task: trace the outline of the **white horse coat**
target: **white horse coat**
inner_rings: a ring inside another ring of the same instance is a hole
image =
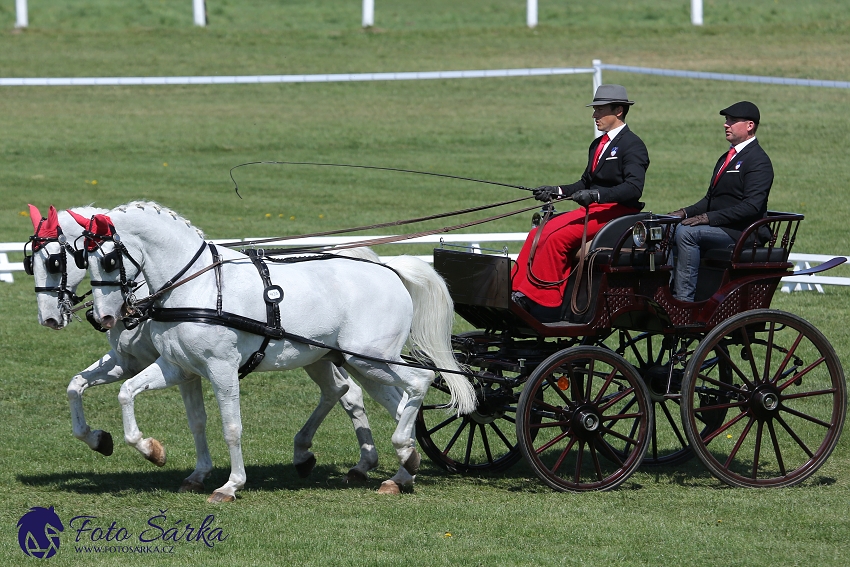
[[[145,321],[130,331],[119,321],[106,334],[112,348],[108,353],[72,378],[67,389],[70,406],[74,436],[83,441],[92,449],[108,456],[113,450],[112,436],[106,431],[92,430],[86,421],[82,403],[83,393],[88,387],[115,382],[136,374],[160,357],[150,337],[150,321]],[[180,491],[202,491],[204,480],[213,468],[206,437],[206,417],[200,380],[195,376],[186,378],[178,384],[186,410],[190,430],[194,436],[197,457],[195,469],[182,483]],[[337,371],[349,388],[339,401],[351,418],[361,449],[360,462],[350,470],[347,479],[360,481],[377,463],[377,455],[363,404],[361,389],[341,371]],[[77,267],[67,249],[63,273],[48,273],[46,263],[51,255],[62,253],[61,245],[53,239],[32,254],[32,267],[36,288],[60,288],[65,277],[64,289],[74,295],[87,271]],[[57,226],[70,245],[82,236],[83,230],[66,211],[57,212],[51,205],[48,219],[44,219],[35,207],[30,206],[33,224],[38,236],[44,236],[46,232],[55,235]],[[55,330],[63,329],[72,320],[68,305],[61,307],[57,291],[39,291],[37,295],[39,323]],[[301,473],[308,473],[311,468],[312,453],[308,451],[314,432],[308,423],[297,436],[294,460]],[[158,467],[166,463],[165,448],[154,438],[134,439],[133,446]],[[87,217],[108,212],[93,207],[74,208],[76,214]],[[347,253],[354,257],[378,258],[370,249],[355,249]],[[401,397],[400,391],[375,392],[398,404]],[[136,293],[147,294],[147,286],[143,283]]]
[[[451,300],[443,281],[428,264],[405,256],[392,262],[392,269],[370,263],[341,259],[316,260],[285,264],[269,264],[272,282],[285,290],[279,313],[284,330],[328,346],[324,349],[291,339],[272,340],[257,371],[302,368],[322,387],[322,401],[311,419],[321,420],[346,388],[332,370],[337,362],[360,379],[370,393],[383,387],[401,388],[408,398],[398,413],[398,425],[392,439],[401,466],[395,476],[385,483],[388,490],[412,483],[420,461],[414,447],[413,427],[416,415],[434,375],[433,371],[405,366],[400,356],[409,334],[415,346],[437,367],[461,372],[451,353],[450,339],[453,316]],[[137,376],[124,383],[119,397],[125,416],[125,437],[130,443],[142,436],[132,418],[132,400],[138,392],[180,384],[186,375],[202,375],[211,381],[221,412],[225,439],[230,447],[231,473],[229,480],[210,497],[211,502],[231,500],[246,481],[240,442],[242,431],[237,370],[262,343],[261,336],[225,326],[191,322],[166,322],[153,320],[150,334],[160,357]],[[138,262],[151,289],[158,290],[186,266],[204,241],[197,230],[178,215],[153,203],[130,203],[89,224],[99,244],[91,251],[90,274],[93,280],[115,280],[115,276],[104,271],[100,260],[116,247],[109,234],[118,234],[127,258]],[[253,264],[242,254],[228,249],[218,248],[225,262],[221,267],[222,310],[265,323],[264,285]],[[213,269],[165,293],[156,300],[160,308],[190,308],[215,309],[219,290]],[[106,328],[114,326],[123,315],[124,298],[117,287],[96,287],[93,294],[95,319]],[[471,384],[463,375],[446,372],[443,377],[452,392],[452,407],[462,414],[475,409],[475,394]],[[188,276],[213,263],[208,248],[186,271]],[[338,352],[333,348],[391,361],[378,362]],[[399,408],[379,399],[392,414]]]

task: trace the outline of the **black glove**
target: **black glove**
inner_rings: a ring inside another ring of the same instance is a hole
[[[678,209],[678,210],[671,212],[666,215],[667,216],[677,217],[681,219],[686,218],[686,214],[684,209]]]
[[[592,203],[598,202],[599,194],[597,190],[579,190],[572,194],[571,198],[575,202],[582,206],[587,207]]]
[[[536,200],[547,202],[560,195],[560,190],[558,186],[541,186],[532,190],[534,196]]]

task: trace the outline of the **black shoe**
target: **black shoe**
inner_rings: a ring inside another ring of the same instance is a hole
[[[550,307],[543,306],[535,302],[520,292],[513,291],[511,295],[512,301],[517,304],[536,319],[542,323],[549,323],[561,320],[562,306]]]

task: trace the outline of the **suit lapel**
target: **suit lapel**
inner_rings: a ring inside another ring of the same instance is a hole
[[[628,127],[626,124],[620,131],[614,139],[610,140],[607,151],[615,147],[619,142],[624,133],[628,131]],[[604,151],[600,156],[599,161],[597,165],[594,169],[592,173],[595,175],[600,169],[603,165],[605,161]]]
[[[740,153],[737,153],[730,161],[726,168],[727,171],[730,165],[731,166],[743,160],[751,149],[758,145],[758,140],[756,139],[743,148]],[[717,178],[719,168],[723,166],[726,158],[726,153],[718,159],[718,163],[715,168],[712,178],[712,183],[711,187],[716,187],[725,174],[725,172]],[[717,179],[716,184],[713,180]]]

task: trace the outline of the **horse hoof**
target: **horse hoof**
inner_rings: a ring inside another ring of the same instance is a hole
[[[314,455],[311,455],[309,459],[301,463],[294,465],[298,474],[301,479],[306,478],[310,475],[316,464],[316,459]]]
[[[105,431],[100,431],[97,445],[94,450],[99,453],[105,456],[112,456],[114,448],[113,439],[110,433]]]
[[[166,464],[166,455],[165,450],[161,443],[155,439],[151,438],[149,440],[150,453],[145,458],[160,468]]]
[[[179,489],[179,493],[200,493],[204,491],[204,483],[186,479],[184,480]]]
[[[391,480],[387,480],[382,483],[380,487],[377,491],[378,494],[386,494],[397,495],[401,493],[400,488],[398,484]]]
[[[356,469],[352,468],[348,472],[343,478],[343,483],[348,484],[365,484],[368,480],[368,476],[364,473]]]
[[[208,503],[231,502],[235,501],[235,496],[231,495],[218,491],[214,491],[210,497],[207,500]]]
[[[410,474],[415,476],[418,472],[420,467],[421,462],[421,458],[418,452],[414,448],[410,455],[403,465],[402,465]]]

